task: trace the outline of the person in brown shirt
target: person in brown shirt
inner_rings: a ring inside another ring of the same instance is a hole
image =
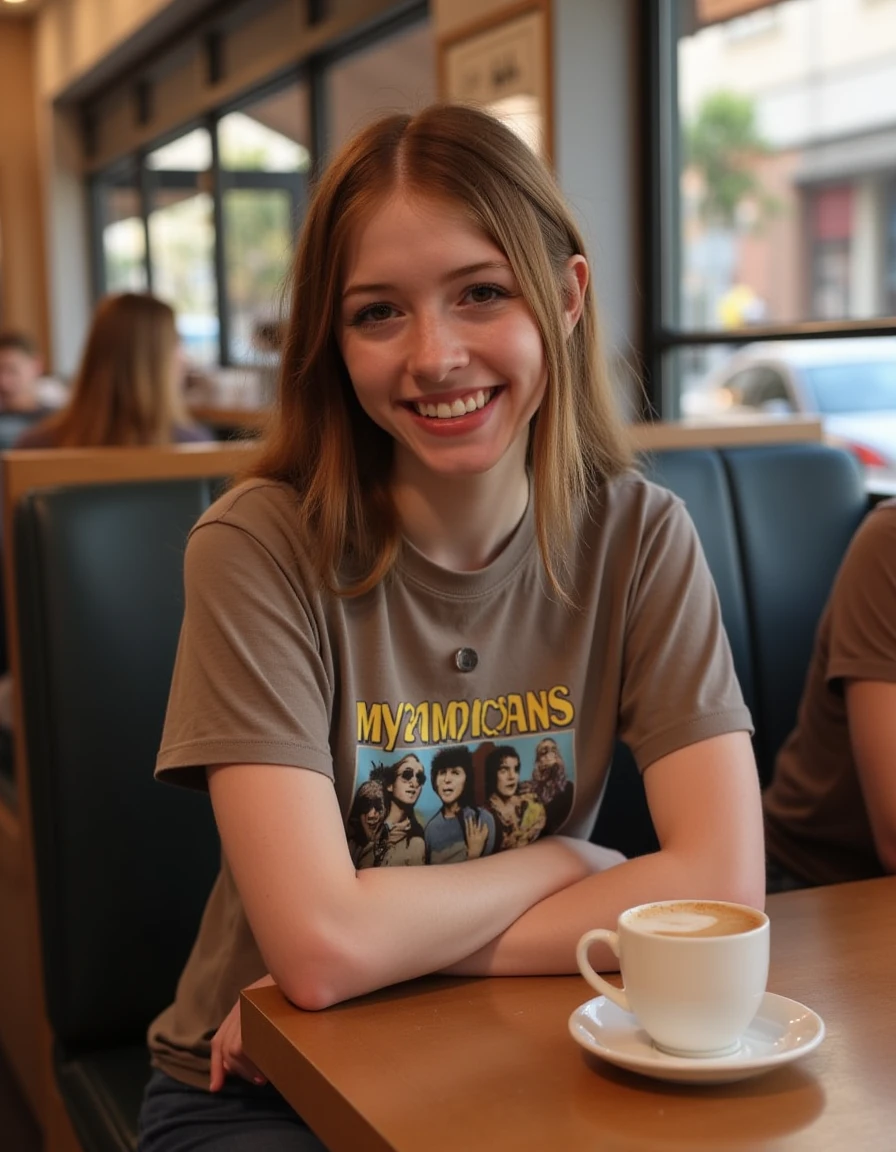
[[[768,891],[835,883],[896,873],[896,501],[888,500],[871,511],[860,526],[841,565],[819,626],[795,729],[779,753],[772,781],[763,794],[768,864]]]

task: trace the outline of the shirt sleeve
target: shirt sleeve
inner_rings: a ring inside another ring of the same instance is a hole
[[[721,615],[717,594],[695,527],[681,500],[673,498],[655,518],[646,517],[630,589],[625,633],[623,677],[620,706],[620,736],[629,746],[642,772],[654,760],[693,743],[735,730],[752,731],[751,717],[743,701]]]
[[[310,600],[303,589],[298,562],[286,547],[279,556],[242,526],[214,520],[200,523],[191,535],[185,554],[185,608],[156,774],[164,779],[194,787],[205,787],[206,766],[234,762],[287,764],[333,775],[329,738],[333,675]]]
[[[845,557],[837,577],[831,599],[830,642],[825,672],[827,683],[838,689],[845,678],[896,682],[896,504],[889,503],[869,513],[859,528]]]

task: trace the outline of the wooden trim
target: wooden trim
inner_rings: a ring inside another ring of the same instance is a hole
[[[251,458],[251,444],[236,441],[147,448],[12,450],[2,454],[4,538],[3,556],[9,666],[12,677],[16,811],[0,801],[0,921],[4,942],[0,952],[0,1044],[38,1123],[59,1143],[58,1131],[66,1126],[58,1116],[51,1122],[56,1091],[51,1058],[52,1041],[44,1002],[35,871],[32,840],[27,751],[24,740],[14,545],[14,510],[23,493],[40,488],[98,483],[228,476],[242,470]]]
[[[630,434],[636,451],[653,451],[667,449],[741,446],[798,442],[820,442],[823,438],[821,422],[815,419],[783,419],[775,420],[759,417],[754,420],[747,418],[742,421],[727,423],[688,422],[643,422],[630,425]]]

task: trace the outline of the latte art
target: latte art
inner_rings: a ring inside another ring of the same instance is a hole
[[[761,926],[763,922],[762,914],[747,908],[709,901],[678,901],[665,904],[653,905],[631,915],[630,923],[637,931],[653,935],[688,937],[715,937],[733,935],[751,931]]]

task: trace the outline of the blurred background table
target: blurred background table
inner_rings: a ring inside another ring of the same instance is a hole
[[[494,1152],[498,1149],[641,1152],[780,1149],[789,1152],[885,1152],[894,1148],[893,1074],[896,1067],[896,1001],[892,989],[896,934],[896,877],[771,896],[772,952],[769,990],[807,1004],[824,1018],[828,1032],[820,1048],[803,1059],[756,1078],[714,1087],[668,1084],[621,1071],[584,1052],[568,1035],[570,1013],[593,994],[580,977],[461,980],[430,978],[400,985],[315,1014],[295,1009],[274,986],[242,994],[243,1038],[248,1054],[334,1152]]]

